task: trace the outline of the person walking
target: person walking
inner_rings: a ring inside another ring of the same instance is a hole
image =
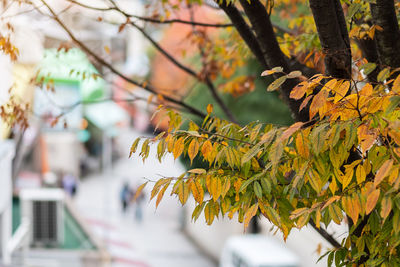
[[[123,213],[127,213],[126,212],[128,208],[131,197],[131,191],[128,182],[125,182],[120,192],[120,199]]]

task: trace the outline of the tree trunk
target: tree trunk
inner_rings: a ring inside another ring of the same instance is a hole
[[[325,62],[327,73],[333,77],[347,79],[351,78],[351,56],[350,43],[343,12],[339,0],[310,0],[310,5],[318,33],[321,44],[325,54]]]
[[[395,68],[400,67],[400,34],[393,0],[376,0],[375,4],[370,3],[371,12],[374,24],[379,25],[382,29],[382,31],[378,30],[376,31],[375,36],[377,43],[379,56],[382,64]]]

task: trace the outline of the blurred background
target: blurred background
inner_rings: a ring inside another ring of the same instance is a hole
[[[42,5],[37,9],[10,1],[1,8],[2,37],[9,35],[11,42],[20,51],[14,61],[7,55],[0,55],[0,104],[7,106],[0,123],[0,252],[1,266],[77,266],[209,267],[325,266],[327,261],[315,263],[328,244],[311,228],[293,231],[286,243],[267,220],[259,218],[246,230],[234,219],[221,218],[211,226],[207,226],[203,216],[193,223],[191,215],[195,203],[191,201],[183,208],[176,199],[166,197],[156,210],[153,202],[149,202],[150,192],[145,190],[136,201],[131,200],[139,186],[148,180],[155,181],[159,178],[180,176],[190,165],[186,157],[174,161],[172,155],[159,162],[153,149],[145,163],[135,154],[129,158],[130,146],[137,137],[152,137],[168,126],[162,115],[151,117],[156,108],[148,92],[127,82],[111,72],[80,47],[73,44],[65,30],[41,11]],[[132,27],[120,28],[125,19],[116,12],[101,13],[67,1],[48,1],[78,39],[98,55],[125,75],[153,85],[166,95],[184,97],[188,103],[202,110],[215,101],[205,88],[171,63],[139,30]],[[221,89],[221,96],[242,124],[257,120],[284,125],[292,123],[289,111],[275,93],[267,93],[259,78],[262,68],[248,55],[229,80],[251,78],[249,87],[237,88],[222,74],[215,78]],[[188,35],[193,30],[192,26],[183,24],[157,25],[143,21],[139,23],[149,36],[171,54],[195,67],[200,59]],[[118,5],[138,16],[153,17],[161,1],[129,0],[118,0]],[[206,22],[226,22],[222,13],[210,1],[209,5],[194,6],[196,20]],[[186,10],[176,9],[172,17],[188,20],[190,13]],[[209,34],[229,40],[229,36],[210,30]],[[102,6],[103,1],[87,1],[94,6]],[[214,104],[216,115],[223,116],[222,111]],[[287,22],[279,20],[283,28]]]

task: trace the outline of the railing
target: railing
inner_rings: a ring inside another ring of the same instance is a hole
[[[28,239],[31,224],[28,218],[21,218],[21,223],[14,234],[6,245],[6,249],[5,254],[3,258],[3,261],[5,265],[10,265],[11,263],[11,259],[13,252],[19,249],[20,248],[22,248],[22,262],[24,263],[29,246]]]

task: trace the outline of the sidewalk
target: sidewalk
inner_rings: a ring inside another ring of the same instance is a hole
[[[161,203],[156,212],[154,201],[150,202],[146,201],[143,204],[143,222],[135,221],[133,209],[122,215],[119,199],[119,195],[122,185],[126,181],[133,185],[139,185],[145,181],[143,177],[155,180],[161,175],[170,176],[179,176],[183,171],[183,167],[174,162],[173,158],[169,157],[161,164],[153,157],[155,150],[153,150],[145,164],[136,156],[130,159],[126,157],[119,160],[108,174],[99,174],[86,177],[79,186],[78,194],[74,201],[76,206],[92,231],[105,243],[113,259],[112,266],[120,267],[125,266],[152,267],[215,267],[214,263],[201,254],[180,230],[181,226],[182,208],[176,199],[165,194],[165,198]],[[125,151],[128,156],[130,146],[139,134],[131,131],[125,131],[117,140],[120,151]],[[149,190],[146,195],[149,196]]]

